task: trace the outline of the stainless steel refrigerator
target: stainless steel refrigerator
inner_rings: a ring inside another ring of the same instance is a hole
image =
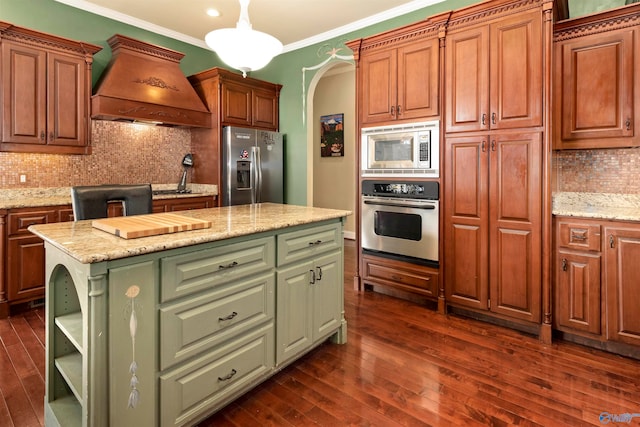
[[[221,202],[223,206],[267,202],[283,203],[283,153],[283,137],[282,133],[237,127],[225,127],[223,131],[222,166]]]

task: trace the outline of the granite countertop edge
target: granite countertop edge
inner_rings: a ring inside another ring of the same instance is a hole
[[[630,221],[640,221],[640,194],[591,193],[577,192],[558,192],[553,194],[553,203],[552,214],[555,216],[566,216],[599,219]]]
[[[173,233],[130,239],[124,239],[93,227],[92,220],[35,225],[28,228],[31,232],[83,264],[89,264],[118,259],[217,241],[333,219],[341,218],[351,215],[352,211],[269,203],[181,211],[179,214],[212,222],[211,228]]]
[[[0,209],[8,209],[25,208],[47,206],[62,206],[71,204],[71,187],[42,187],[40,188],[8,189],[3,189],[0,193]],[[185,193],[157,194],[152,195],[154,200],[196,197],[207,196],[218,196],[218,189],[217,185],[211,184],[191,184],[186,187],[191,192]],[[177,184],[152,184],[153,191],[160,190],[168,190],[177,189]]]

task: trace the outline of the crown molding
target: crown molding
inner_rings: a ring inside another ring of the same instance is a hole
[[[402,15],[445,1],[446,0],[414,0],[405,4],[334,29],[284,46],[283,53],[289,52],[319,43]],[[92,3],[84,0],[54,0],[60,3],[73,7],[142,29],[205,49],[210,50],[204,41],[146,21]]]

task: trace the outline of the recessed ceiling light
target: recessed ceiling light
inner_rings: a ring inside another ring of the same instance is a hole
[[[211,8],[212,9],[208,9],[206,13],[210,16],[212,17],[216,17],[220,16],[220,12],[218,10]]]

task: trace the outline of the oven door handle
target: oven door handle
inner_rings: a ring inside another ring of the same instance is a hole
[[[433,210],[435,209],[435,205],[426,205],[404,204],[400,204],[389,202],[379,202],[375,201],[365,200],[364,204],[372,205],[385,206],[393,207],[412,208],[418,209]]]

